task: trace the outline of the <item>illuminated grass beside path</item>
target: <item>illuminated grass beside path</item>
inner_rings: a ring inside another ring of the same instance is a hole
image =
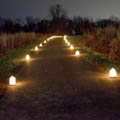
[[[30,50],[41,42],[47,37],[44,37],[40,38],[40,40],[35,40],[37,41],[33,44],[28,45],[24,47],[13,50],[8,52],[5,56],[1,56],[0,59],[0,83],[1,81],[4,82],[9,75],[13,72],[15,72],[15,70],[21,66],[24,62],[25,61],[20,61],[21,58],[22,60],[25,56],[27,54],[31,52]]]
[[[68,40],[72,45],[73,43],[73,45],[75,49],[73,50],[80,50],[83,55],[84,53],[83,57],[84,55],[84,58],[88,63],[99,66],[105,69],[110,69],[108,68],[114,67],[118,69],[119,72],[120,70],[119,71],[120,66],[120,61],[119,61],[115,63],[111,63],[113,62],[109,61],[109,59],[107,55],[96,52],[95,53],[92,49],[85,47],[85,45],[84,44],[80,42],[79,37],[81,36],[70,36],[69,35]]]

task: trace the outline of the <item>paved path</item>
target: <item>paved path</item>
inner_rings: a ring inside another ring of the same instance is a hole
[[[74,56],[73,52],[68,48],[62,39],[57,39],[52,41],[51,41],[42,48],[38,53],[34,53],[33,56],[34,60],[28,63],[25,63],[21,69],[16,76],[18,84],[16,87],[9,87],[6,94],[0,103],[0,120],[97,120],[119,120],[120,118],[120,89],[120,85],[119,81],[114,82],[106,80],[106,78],[100,76],[103,75],[95,68],[83,60],[82,56],[78,57]]]

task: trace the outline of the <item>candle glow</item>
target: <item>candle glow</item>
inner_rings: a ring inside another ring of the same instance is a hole
[[[68,46],[70,46],[70,43],[68,43]]]
[[[38,51],[38,47],[36,45],[35,50],[36,51]]]
[[[70,49],[73,49],[73,45],[72,46],[71,44]]]
[[[80,51],[79,53],[78,49],[75,53],[76,56],[80,55]]]
[[[47,43],[45,39],[44,43],[46,44]]]
[[[67,45],[68,43],[67,39],[66,41],[65,41]]]
[[[117,73],[115,69],[113,68],[111,69],[110,69],[109,73],[109,77],[112,78],[113,78],[117,77]]]
[[[30,57],[27,53],[26,58],[26,60],[29,61],[30,59]]]
[[[41,47],[42,47],[42,44],[38,45]]]
[[[67,39],[67,35],[65,35],[64,38],[65,42]]]
[[[9,79],[9,85],[13,85],[12,86],[16,85],[16,78],[13,76],[12,75]]]

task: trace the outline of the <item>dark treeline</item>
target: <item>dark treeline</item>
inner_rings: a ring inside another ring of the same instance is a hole
[[[112,18],[99,20],[94,22],[92,19],[87,18],[83,18],[78,16],[79,17],[75,17],[72,19],[67,18],[57,19],[48,20],[44,19],[43,20],[37,19],[32,18],[34,17],[26,17],[25,23],[23,25],[22,20],[14,20],[14,21],[10,19],[0,18],[0,33],[7,33],[30,32],[34,32],[44,34],[78,34],[76,35],[81,34],[88,32],[94,31],[97,28],[104,28],[110,26],[111,26],[117,29],[118,28],[120,27],[120,21]]]
[[[49,12],[51,20],[43,19],[36,19],[30,16],[26,17],[26,18],[23,23],[23,21],[19,19],[15,20],[7,19],[0,17],[0,33],[10,33],[27,32],[34,32],[44,34],[80,34],[80,35],[84,33],[93,31],[97,28],[104,28],[108,26],[112,26],[117,29],[120,25],[120,21],[119,18],[113,16],[108,19],[104,19],[95,21],[93,19],[85,18],[78,16],[77,16],[72,19],[68,18],[66,12],[62,7],[62,6],[58,4],[50,7]]]
[[[26,17],[25,22],[23,25],[22,20],[16,21],[16,20],[14,21],[10,19],[8,19],[0,18],[0,33],[11,33],[26,32],[33,32],[43,34],[62,34],[66,33],[70,34],[72,33],[74,29],[74,25],[72,20],[68,19],[62,19],[64,18],[57,20],[55,19],[51,20],[41,19],[43,20],[37,19],[32,18],[34,17]]]

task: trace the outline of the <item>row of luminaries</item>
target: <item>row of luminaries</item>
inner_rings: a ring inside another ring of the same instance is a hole
[[[39,51],[39,47],[43,47],[43,45],[47,43],[49,41],[53,39],[63,37],[61,36],[54,36],[50,37],[46,40],[43,41],[43,43],[41,43],[37,46],[35,46],[34,51],[37,51],[35,52]],[[16,84],[16,77],[12,75],[9,79],[9,85],[11,86],[15,86]],[[29,54],[28,53],[25,57],[25,59],[28,63],[31,59],[31,58]]]
[[[56,38],[60,38],[61,37],[62,39],[62,36],[53,36],[49,38],[48,39],[43,41],[43,43],[40,43],[38,48],[38,46],[35,46],[34,50],[37,52],[39,49],[39,47],[43,47],[43,44],[45,44],[49,41]],[[113,78],[117,77],[117,73],[115,69],[113,68],[111,69],[110,69],[109,73],[109,77]],[[12,86],[16,85],[16,80],[15,76],[12,75],[9,79],[9,85],[13,85]],[[69,43],[71,42],[68,42],[66,34],[63,38],[65,42],[70,48],[72,51],[74,48],[75,47],[71,44]],[[25,58],[27,60],[25,61],[30,61],[31,58],[29,54],[27,54]],[[75,51],[75,56],[80,56],[80,51],[78,50]]]
[[[116,78],[117,77],[117,73],[115,69],[116,68],[111,68],[109,72],[109,77],[112,78]],[[64,39],[65,43],[69,46],[70,46],[70,49],[74,49],[73,45],[71,44],[70,43],[70,41],[69,43],[66,35],[65,34]],[[76,50],[75,53],[76,56],[79,56],[80,55],[80,51]]]

